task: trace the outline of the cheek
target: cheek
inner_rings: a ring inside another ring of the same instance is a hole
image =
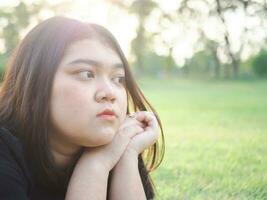
[[[73,86],[65,86],[67,87],[63,87],[60,91],[58,91],[57,97],[58,101],[64,105],[68,108],[78,108],[82,106],[84,106],[88,104],[88,94],[85,92],[80,88]]]
[[[77,86],[77,85],[65,82],[63,83],[65,84],[58,84],[57,87],[54,87],[52,93],[51,101],[52,105],[52,110],[56,112],[68,114],[68,113],[81,115],[85,111],[89,109],[87,105],[90,105],[89,99],[91,98],[90,93],[81,87]]]
[[[122,123],[126,117],[127,107],[128,103],[127,100],[127,96],[126,91],[122,92],[121,92],[119,96],[118,103],[119,108],[121,117],[121,121],[120,122]]]

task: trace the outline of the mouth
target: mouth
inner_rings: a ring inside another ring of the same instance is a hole
[[[116,113],[111,109],[106,109],[102,111],[96,115],[97,117],[98,118],[103,120],[114,121],[117,117]]]

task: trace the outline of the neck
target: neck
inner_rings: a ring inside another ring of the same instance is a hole
[[[64,141],[62,140],[57,140],[54,138],[50,138],[49,143],[50,143],[51,151],[57,166],[60,168],[65,168],[70,165],[77,152],[79,151],[81,147],[74,144],[67,144],[61,141]],[[62,142],[57,142],[60,141]]]

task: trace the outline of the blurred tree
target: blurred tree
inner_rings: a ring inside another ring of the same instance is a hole
[[[144,72],[150,75],[158,76],[162,78],[163,78],[174,72],[178,71],[178,67],[175,62],[172,56],[163,56],[159,55],[154,52],[150,51],[152,52],[147,52],[144,56],[143,60],[144,66]],[[135,66],[137,64],[136,62]]]
[[[263,77],[263,76],[267,77],[267,51],[264,49],[262,49],[259,54],[255,57],[252,63],[253,71],[259,76]]]
[[[215,77],[215,78],[219,78],[221,76],[221,72],[222,64],[220,61],[218,54],[218,42],[208,38],[205,34],[202,29],[199,29],[200,36],[198,42],[202,44],[203,44],[203,48],[201,52],[204,52],[205,54],[204,58],[209,60],[206,60],[206,63],[208,66],[209,71],[207,71],[208,74]],[[197,57],[194,57],[195,61]],[[199,61],[202,62],[204,61]]]
[[[47,2],[43,0],[40,0],[33,3],[26,3],[26,1],[19,1],[17,5],[13,6],[4,7],[0,7],[0,26],[1,24],[0,36],[4,41],[5,50],[5,54],[10,54],[10,53],[18,43],[20,39],[20,34],[32,23],[32,19],[34,19],[38,22],[44,20],[38,15],[44,10],[54,13],[62,7],[68,1],[60,2],[56,4],[51,5]]]
[[[5,54],[0,54],[0,82],[2,80],[4,71],[5,71],[5,68],[4,67],[7,61],[7,56],[3,55]]]
[[[238,0],[234,1],[230,0],[182,0],[177,3],[177,9],[172,11],[165,11],[160,5],[158,0],[129,0],[127,5],[124,1],[114,0],[109,0],[113,3],[136,15],[139,22],[136,38],[132,42],[131,49],[136,58],[137,67],[139,71],[143,71],[145,67],[144,55],[153,50],[149,48],[159,44],[165,48],[167,56],[173,59],[173,51],[175,47],[183,38],[181,33],[187,34],[191,32],[198,32],[198,38],[194,47],[194,53],[205,51],[205,59],[210,59],[214,66],[208,67],[209,71],[206,73],[219,77],[223,75],[226,77],[237,77],[240,73],[240,67],[244,59],[260,49],[264,43],[255,40],[255,34],[262,32],[267,25],[267,5],[266,0]],[[153,33],[145,27],[148,20],[152,21],[158,28]],[[238,15],[244,19],[244,23],[232,23],[233,17]],[[218,29],[215,37],[208,34],[207,25],[210,22],[215,22],[209,24],[208,29]],[[173,34],[169,37],[164,37],[165,32],[173,32],[180,31],[177,35]],[[161,67],[167,67],[165,71],[171,71],[168,64],[168,59],[165,59],[166,63]],[[187,58],[184,70],[190,72],[188,63],[190,62]],[[196,59],[202,60],[204,56],[194,56],[194,63],[196,63]],[[238,24],[237,31],[233,28],[233,24]],[[160,11],[160,17],[155,17],[154,13],[158,13]],[[267,34],[265,30],[265,39],[267,42]],[[154,16],[153,21],[149,18]]]
[[[3,8],[0,9],[0,20],[1,24],[3,24],[1,36],[4,40],[4,44],[7,55],[8,54],[12,51],[19,41],[20,37],[19,35],[23,29],[24,30],[30,23],[30,21],[31,17],[39,13],[43,5],[41,4],[32,4],[31,6],[27,5],[22,1],[20,1],[17,5],[13,7]]]
[[[136,15],[137,15],[139,23],[139,25],[137,29],[137,34],[136,38],[132,41],[132,51],[136,57],[136,62],[139,69],[142,72],[144,68],[143,57],[147,48],[146,42],[150,41],[149,40],[148,36],[145,30],[145,24],[146,20],[151,12],[151,11],[158,5],[150,0],[135,0],[130,7],[130,11]]]
[[[63,8],[66,9],[68,0],[64,0],[64,4],[61,2],[51,5],[47,2],[43,0],[36,0],[33,4],[25,1],[18,1],[17,5],[12,6],[0,7],[0,27],[1,25],[0,33],[0,37],[3,41],[4,45],[4,52],[0,56],[0,76],[3,74],[7,60],[12,51],[20,41],[21,33],[27,29],[33,22],[35,23],[43,20],[43,17],[39,15],[43,11],[47,12],[51,14],[55,13]]]
[[[216,65],[214,62],[213,55],[208,52],[204,50],[205,51],[200,51],[194,54],[194,55],[191,59],[187,61],[187,74],[188,72],[191,76],[202,77],[206,77],[213,76],[213,73]]]
[[[165,13],[162,15],[164,19],[172,22],[172,26],[177,26],[177,21],[184,21],[183,27],[193,30],[193,29],[197,29],[199,33],[199,38],[198,43],[203,45],[206,50],[213,54],[213,58],[218,65],[215,69],[216,76],[220,76],[221,66],[227,67],[224,71],[227,77],[229,73],[229,65],[223,64],[221,63],[229,63],[231,67],[231,76],[234,77],[238,76],[242,55],[251,47],[255,48],[256,45],[253,43],[251,35],[255,35],[256,30],[262,29],[262,24],[266,23],[267,5],[266,0],[238,0],[234,1],[230,0],[181,0],[178,8],[175,13]],[[226,16],[241,12],[243,13],[246,20],[242,26],[237,28],[241,33],[238,42],[235,40],[233,30],[230,31],[230,18]],[[203,24],[210,19],[215,19],[220,28],[218,32],[217,39],[210,39],[205,30]],[[251,24],[248,19],[256,19],[262,22],[258,24]],[[195,22],[193,26],[195,27],[190,26],[190,22]],[[196,49],[196,51],[202,51],[202,49]],[[239,41],[240,45],[236,45]]]
[[[224,6],[223,7],[223,2],[220,0],[216,0],[216,6],[215,8],[216,12],[214,12],[219,18],[224,28],[224,33],[223,31],[224,36],[223,36],[225,43],[225,49],[232,65],[233,70],[233,74],[235,77],[237,76],[239,72],[240,58],[241,53],[243,49],[243,45],[241,45],[237,53],[234,53],[231,48],[230,37],[230,33],[227,26],[226,20],[224,14],[228,9],[236,9],[237,7],[228,2],[224,2]],[[247,30],[246,28],[245,30]]]
[[[149,43],[152,39],[153,35],[150,33],[146,31],[145,26],[146,21],[153,10],[154,9],[159,6],[153,1],[151,0],[136,0],[132,1],[130,5],[128,5],[122,1],[112,0],[109,1],[113,3],[113,4],[130,12],[137,16],[138,22],[137,32],[136,37],[132,40],[131,45],[131,51],[134,56],[135,56],[135,60],[137,69],[137,73],[141,73],[143,72],[145,67],[144,64],[144,55],[149,52],[149,48],[148,45]]]
[[[225,49],[230,60],[232,68],[232,76],[236,77],[239,75],[241,62],[241,56],[248,46],[254,46],[253,42],[250,40],[249,35],[255,34],[255,30],[262,27],[263,21],[265,21],[266,17],[267,5],[266,0],[238,0],[234,1],[230,0],[216,0],[216,12],[213,13],[218,16],[224,28],[224,33]],[[231,33],[227,24],[226,19],[226,14],[233,13],[240,11],[241,9],[244,14],[244,16],[247,20],[255,18],[261,21],[261,25],[257,26],[252,26],[248,23],[244,23],[242,27],[240,39],[240,44],[238,49],[234,50],[233,45],[234,41],[231,37]],[[266,34],[265,39],[267,38]]]

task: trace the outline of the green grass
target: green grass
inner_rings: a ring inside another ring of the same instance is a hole
[[[193,199],[214,200],[260,200],[267,199],[267,81],[262,80],[244,81],[200,81],[178,80],[146,80],[139,81],[141,87],[146,95],[158,112],[160,116],[165,130],[166,148],[165,156],[162,164],[152,175],[158,191],[157,199],[168,200],[184,199],[189,200]]]

